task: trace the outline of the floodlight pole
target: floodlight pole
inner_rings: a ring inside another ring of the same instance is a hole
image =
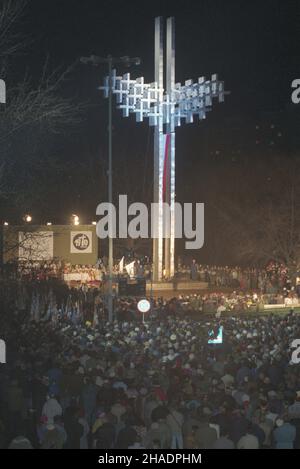
[[[113,203],[112,168],[112,100],[113,92],[112,73],[113,65],[121,63],[129,67],[131,64],[140,65],[140,58],[137,57],[133,58],[126,56],[118,58],[115,58],[110,55],[104,58],[93,55],[89,57],[83,57],[79,60],[85,64],[91,63],[93,65],[98,65],[104,63],[108,65],[108,78],[109,82],[108,97],[108,169],[107,173],[108,179],[108,201],[111,207]],[[114,319],[113,300],[113,227],[112,212],[110,209],[108,216],[109,249],[108,272],[108,319],[110,323]]]
[[[112,57],[108,56],[109,85],[109,98],[108,102],[109,106],[108,113],[108,200],[109,204],[113,204],[112,181]],[[108,299],[108,321],[112,323],[114,314],[113,307],[113,288],[112,290],[113,282],[113,251],[112,212],[110,209],[109,214],[109,277],[108,282],[109,286]]]

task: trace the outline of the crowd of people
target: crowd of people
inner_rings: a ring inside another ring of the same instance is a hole
[[[69,275],[78,276],[81,283],[91,283],[99,279],[99,269],[95,266],[89,264],[87,265],[73,265],[69,262],[64,262],[59,259],[50,260],[36,261],[30,260],[18,261],[17,265],[14,263],[10,266],[7,267],[8,272],[10,267],[10,276],[26,281],[41,281],[55,279],[64,279]],[[85,282],[81,281],[85,279]]]
[[[198,264],[195,260],[188,264],[179,263],[177,271],[177,276],[184,275],[192,279],[207,282],[211,288],[232,288],[246,291],[255,290],[268,294],[275,293],[282,290],[286,285],[289,280],[288,272],[286,268],[283,264],[272,262],[268,263],[264,268],[244,268],[237,266],[230,267],[228,266],[213,266]]]
[[[198,263],[194,260],[185,263],[179,259],[174,279],[175,281],[186,280],[190,280],[204,282],[212,289],[235,289],[245,291],[256,290],[265,294],[276,294],[289,286],[289,277],[287,268],[281,263],[271,262],[263,268],[247,268],[223,266],[211,266]],[[92,286],[100,286],[104,282],[108,275],[108,259],[104,256],[103,258],[99,258],[96,265],[72,265],[68,262],[64,262],[60,260],[42,261],[25,261],[19,263],[16,277],[23,280],[30,281],[41,281],[55,278],[59,279],[63,279],[69,284],[77,285],[86,284]],[[115,278],[128,275],[126,269],[126,265],[134,264],[132,270],[135,277],[143,277],[150,280],[152,268],[150,260],[147,256],[138,257],[133,253],[121,259],[116,259],[113,268],[113,274]]]
[[[27,311],[32,319],[38,321],[45,321],[50,320],[55,323],[63,318],[72,319],[73,322],[78,322],[82,318],[94,324],[107,318],[106,294],[104,289],[84,284],[79,287],[75,288],[57,279],[50,280],[14,281],[0,282],[0,293],[3,310],[13,307],[21,313]],[[151,297],[152,313],[161,314],[172,311],[181,316],[192,315],[200,318],[207,314],[220,316],[234,313],[239,314],[263,312],[267,305],[288,308],[297,308],[300,304],[300,284],[274,294],[265,294],[261,292],[236,290],[224,291],[211,291],[207,290],[189,294],[182,293],[170,298],[162,297]],[[118,295],[117,284],[114,293],[114,305],[115,315],[118,320],[135,318],[137,311],[137,298],[127,298]]]
[[[97,289],[70,289],[64,285],[46,281],[36,285],[4,286],[2,290],[1,337],[7,343],[7,364],[0,364],[0,447],[5,448],[39,448],[43,449],[82,448],[114,449],[139,448],[155,449],[166,448],[214,448],[219,449],[300,448],[300,368],[292,359],[292,341],[300,337],[300,317],[292,312],[285,316],[242,314],[236,309],[229,316],[219,315],[195,317],[193,313],[197,308],[197,296],[155,301],[144,323],[137,311],[135,298],[118,298],[115,303],[115,322],[107,323],[105,300]],[[208,338],[218,333],[221,326],[223,331],[223,344],[208,344]]]
[[[211,286],[210,291],[194,294],[182,294],[172,298],[151,298],[151,311],[142,318],[137,308],[138,298],[114,295],[114,323],[108,323],[107,299],[101,287],[84,282],[75,288],[62,281],[57,272],[71,273],[70,266],[47,263],[43,265],[44,276],[30,274],[37,266],[27,266],[26,275],[0,281],[1,312],[0,317],[0,339],[5,341],[7,349],[7,364],[0,364],[0,447],[52,449],[75,448],[121,449],[132,448],[161,449],[192,449],[214,448],[219,449],[300,448],[300,371],[293,357],[292,341],[300,337],[300,317],[296,313],[300,295],[300,285],[292,286],[285,268],[273,262],[263,270],[202,266],[194,262],[188,267],[179,264],[177,275],[205,281]],[[271,304],[286,305],[285,316],[264,312],[262,305]],[[218,337],[222,329],[222,342],[211,344],[211,338]],[[96,267],[106,274],[105,258]],[[147,275],[147,262],[142,266]]]

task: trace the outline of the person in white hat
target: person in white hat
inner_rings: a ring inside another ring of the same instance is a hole
[[[53,424],[54,422],[54,417],[57,416],[61,416],[62,414],[62,408],[58,401],[57,400],[53,395],[49,396],[48,396],[47,400],[44,405],[42,411],[42,415],[46,416],[48,424]]]

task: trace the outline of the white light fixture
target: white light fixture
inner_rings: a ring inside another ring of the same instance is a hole
[[[9,223],[5,221],[4,224],[4,226],[8,226],[9,224]]]
[[[73,224],[76,226],[78,226],[80,224],[79,217],[75,214],[72,215],[73,220]]]
[[[97,222],[96,221],[92,221],[92,225],[97,225]]]
[[[51,226],[53,224],[51,222],[47,222],[47,226]]]
[[[28,214],[26,215],[25,216],[25,220],[28,224],[29,223],[32,221],[32,216]]]

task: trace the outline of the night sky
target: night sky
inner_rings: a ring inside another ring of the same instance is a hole
[[[31,49],[30,68],[35,69],[44,61],[45,54],[49,54],[53,65],[62,64],[70,64],[82,55],[93,53],[103,56],[110,54],[117,56],[125,55],[142,57],[142,65],[140,71],[148,81],[153,79],[153,21],[155,16],[174,16],[176,21],[176,80],[182,81],[189,77],[196,77],[203,74],[209,75],[216,70],[225,81],[232,92],[228,112],[254,112],[258,110],[281,109],[284,105],[289,94],[289,83],[299,69],[299,2],[291,0],[287,1],[269,0],[247,2],[233,1],[224,2],[215,0],[163,2],[128,1],[80,0],[59,0],[45,1],[31,0],[24,23],[24,30],[30,34],[34,41]],[[78,92],[82,91],[83,84],[78,82]]]
[[[18,58],[15,73],[15,80],[28,70],[37,81],[47,55],[51,67],[66,67],[77,62],[79,57],[88,55],[139,56],[142,60],[141,66],[130,68],[133,76],[144,76],[146,81],[154,81],[154,17],[159,16],[175,16],[176,38],[176,81],[218,73],[230,93],[223,104],[215,104],[206,121],[183,126],[176,131],[177,200],[205,202],[208,208],[207,217],[211,232],[216,231],[213,194],[219,185],[230,185],[238,197],[239,186],[234,189],[229,174],[235,179],[249,175],[249,182],[253,181],[252,166],[261,161],[272,167],[272,154],[286,162],[287,155],[298,153],[299,120],[289,116],[299,116],[300,107],[291,104],[291,81],[300,77],[300,9],[298,1],[254,0],[250,2],[205,0],[166,1],[50,0],[31,0],[27,6],[20,29],[33,40],[27,52]],[[84,223],[94,219],[95,207],[101,200],[106,200],[104,171],[106,163],[106,104],[97,88],[101,84],[105,69],[88,67],[78,64],[64,90],[65,95],[74,97],[74,103],[85,99],[90,105],[81,126],[57,138],[52,149],[57,158],[71,170],[62,177],[59,171],[52,181],[52,195],[35,201],[28,208],[38,220],[44,221],[45,215],[54,222],[67,222],[71,212],[78,213]],[[120,111],[114,110],[114,164],[116,193],[129,193],[133,199],[151,201],[152,185],[152,132],[147,123],[136,124],[134,118],[122,119]],[[263,179],[260,190],[255,182],[255,191],[265,191]],[[293,124],[286,129],[287,115]],[[10,209],[9,213],[19,216],[18,211]],[[270,176],[266,173],[262,176],[267,180]],[[119,67],[120,74],[127,71]],[[99,181],[95,176],[99,171]]]

